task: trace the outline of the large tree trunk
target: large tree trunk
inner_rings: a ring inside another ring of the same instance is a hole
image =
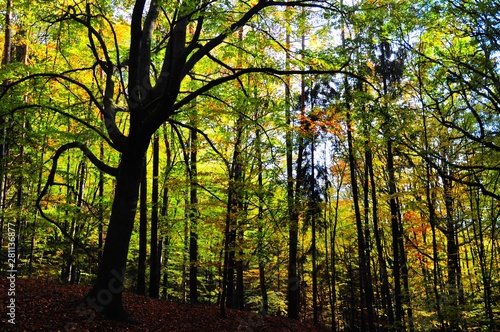
[[[111,318],[126,320],[131,320],[122,305],[122,293],[124,289],[124,282],[129,244],[133,228],[138,199],[138,195],[145,151],[133,153],[124,153],[121,160],[117,177],[114,201],[102,258],[94,285],[86,298],[86,304],[93,307],[96,311],[102,313]]]

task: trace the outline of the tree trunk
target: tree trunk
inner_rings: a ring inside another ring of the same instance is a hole
[[[353,148],[352,127],[350,115],[348,112],[347,117],[348,129],[347,133],[348,147],[349,162],[351,181],[351,187],[353,199],[355,214],[357,234],[360,281],[361,304],[361,325],[363,330],[371,331],[375,331],[374,321],[373,298],[373,290],[370,267],[370,257],[367,253],[367,244],[366,246],[364,231],[359,204],[359,197],[356,170],[356,162]],[[364,312],[366,309],[366,318]]]
[[[11,24],[12,14],[12,0],[6,0],[5,24],[5,28],[4,33],[5,34],[3,54],[2,61],[2,65],[4,65],[9,63],[11,62],[12,34]]]
[[[481,195],[479,191],[470,187],[469,192],[471,209],[473,210],[472,227],[475,245],[477,248],[477,254],[479,259],[480,275],[482,280],[483,286],[482,288],[485,312],[485,317],[491,330],[493,330],[495,325],[492,301],[492,289],[490,279],[491,272],[489,270],[486,256],[485,243],[485,239],[483,229],[483,220],[480,199]]]
[[[242,229],[236,229],[244,226],[238,220],[243,212],[242,182],[243,180],[243,167],[241,159],[241,140],[243,132],[243,116],[241,115],[236,122],[236,137],[232,161],[229,171],[228,198],[226,216],[225,241],[224,264],[223,289],[221,305],[221,314],[225,315],[224,305],[230,308],[243,308],[243,264],[240,257],[236,262],[237,240],[242,240],[244,235]],[[234,294],[235,286],[234,278],[235,272],[237,268],[236,293],[237,297],[235,302]]]
[[[291,106],[291,95],[290,90],[291,84],[290,79],[287,75],[285,87],[285,118],[287,126],[285,135],[286,153],[287,185],[287,212],[289,220],[288,267],[287,294],[287,301],[288,317],[292,319],[299,319],[300,286],[300,282],[297,269],[298,226],[298,214],[296,210],[293,175],[293,144],[292,129]],[[286,49],[290,50],[290,28],[288,22],[286,22]],[[286,70],[290,70],[290,54],[287,50],[285,64]]]
[[[394,325],[397,331],[402,330],[403,307],[402,303],[401,278],[401,271],[400,267],[401,263],[399,244],[400,233],[399,218],[399,211],[395,197],[396,193],[396,188],[394,166],[394,162],[392,144],[393,142],[391,138],[387,138],[387,169],[389,177],[389,200],[391,220],[392,239],[393,261],[394,296],[395,298],[395,316]]]
[[[6,169],[5,158],[7,154],[7,121],[2,115],[0,118],[0,129],[2,132],[2,136],[0,146],[0,206],[1,210],[0,230],[0,252],[2,255],[4,232],[4,224],[5,218],[4,213],[5,205],[4,203],[6,199],[5,194],[6,183],[7,178]],[[5,21],[5,28],[4,46],[2,60],[2,65],[5,65],[11,62],[12,32],[11,26],[12,10],[12,0],[6,0]],[[8,80],[4,80],[4,85],[8,85]]]
[[[264,243],[264,235],[263,228],[265,222],[263,216],[264,211],[263,182],[263,168],[261,143],[261,138],[260,129],[256,129],[256,147],[258,174],[258,192],[257,196],[259,201],[258,206],[258,213],[257,217],[258,227],[258,249],[257,247],[259,263],[259,282],[262,299],[262,305],[260,312],[264,314],[268,314],[269,307],[267,289],[265,274],[265,266]]]
[[[241,223],[237,232],[237,242],[239,245],[237,259],[235,260],[236,274],[236,287],[235,308],[240,310],[244,310],[245,303],[244,290],[244,266],[243,257],[244,253],[242,245],[244,241],[244,233],[243,226]]]
[[[425,186],[426,198],[432,235],[433,269],[433,290],[435,298],[436,310],[441,327],[444,331],[445,327],[444,319],[441,308],[441,298],[438,287],[439,273],[439,267],[438,248],[436,235],[437,219],[435,205],[433,195],[433,191],[431,177],[431,167],[424,159],[426,171],[426,184]],[[427,133],[427,126],[426,115],[422,113],[424,134],[424,151],[429,151],[429,145]]]
[[[185,197],[184,218],[184,246],[182,254],[183,259],[182,262],[182,301],[186,304],[188,297],[188,289],[189,277],[188,272],[190,267],[189,260],[190,231],[189,223],[190,213],[190,196],[189,190],[187,187],[184,192]],[[190,176],[186,175],[186,179]]]
[[[145,155],[145,151],[132,152],[127,150],[122,156],[116,181],[115,195],[103,253],[96,280],[85,300],[86,304],[93,307],[96,311],[102,313],[111,318],[130,321],[131,319],[124,309],[122,302],[122,295],[124,288],[124,282],[129,245],[134,223],[141,177]]]
[[[140,214],[139,237],[139,252],[138,263],[137,284],[136,293],[142,295],[146,295],[146,276],[147,256],[147,223],[148,225],[147,216],[147,171],[145,163],[144,167],[140,185],[140,199],[139,210]]]
[[[169,173],[172,167],[172,153],[170,145],[170,141],[167,132],[166,128],[164,128],[164,138],[166,159],[166,163],[164,191],[162,196],[162,200],[161,215],[165,221],[166,225],[165,226],[167,230],[159,246],[159,252],[161,257],[165,257],[164,259],[160,258],[161,262],[159,269],[161,270],[161,264],[165,267],[163,274],[162,287],[163,287],[162,296],[163,299],[168,299],[168,265],[170,238],[169,230],[171,226],[168,223],[169,195],[169,189],[166,183],[168,179]]]
[[[99,200],[98,227],[98,258],[99,262],[101,261],[104,242],[104,172],[100,170],[99,174],[98,191]],[[104,142],[101,141],[100,148],[100,160],[104,160]]]
[[[459,248],[456,239],[456,227],[453,215],[454,215],[454,206],[452,192],[452,182],[449,178],[442,176],[444,194],[444,198],[446,213],[446,219],[445,234],[447,241],[446,249],[447,255],[447,265],[448,277],[447,281],[448,295],[447,305],[449,306],[447,312],[451,313],[449,317],[451,331],[460,331],[459,324],[461,320],[460,316],[461,312],[458,299],[458,281],[459,277],[458,272],[459,265],[458,267]],[[447,166],[444,171],[444,172],[448,173],[449,171]],[[444,164],[446,165],[446,160]]]
[[[409,332],[414,332],[415,330],[414,322],[413,317],[413,311],[411,303],[410,287],[409,282],[409,274],[406,255],[404,248],[405,248],[405,239],[403,236],[403,230],[402,223],[400,220],[400,235],[399,244],[401,256],[401,273],[403,289],[403,303],[406,308],[407,314],[408,328]]]
[[[337,331],[336,314],[337,290],[337,274],[336,267],[337,263],[336,256],[336,249],[335,251],[337,236],[337,227],[339,218],[339,214],[340,194],[344,178],[344,173],[345,169],[342,169],[342,173],[340,174],[340,178],[337,184],[335,192],[335,198],[334,217],[330,237],[331,252],[330,255],[332,275],[331,278],[331,311],[332,321],[331,323],[332,331]],[[331,200],[327,203],[331,206]]]
[[[158,220],[159,198],[159,138],[158,134],[155,134],[153,140],[153,154],[152,187],[152,195],[151,220],[150,257],[150,271],[149,292],[149,296],[153,298],[159,298],[161,267],[161,251],[158,245]]]
[[[315,211],[317,202],[313,202],[316,200],[315,191],[316,184],[315,177],[315,167],[314,152],[315,146],[313,137],[311,141],[311,186],[310,193],[313,206],[312,207],[313,211],[310,211],[311,218],[312,240],[311,246],[312,256],[312,288],[313,322],[316,327],[319,323],[318,300],[318,291],[317,268],[317,259],[316,236],[316,213]]]
[[[378,211],[378,203],[376,185],[373,166],[373,155],[370,147],[367,147],[365,154],[366,163],[368,168],[368,175],[370,180],[372,207],[372,216],[374,231],[375,242],[379,264],[380,272],[382,300],[382,307],[387,318],[388,323],[392,325],[394,321],[394,315],[391,298],[387,268],[387,264],[384,257],[384,252],[382,242],[383,235],[382,230],[379,224]]]
[[[190,240],[189,248],[190,258],[190,277],[189,281],[190,293],[190,302],[194,304],[198,303],[198,283],[197,279],[198,271],[197,263],[198,259],[198,235],[197,231],[198,215],[197,177],[197,133],[196,129],[191,129],[190,132],[190,193]]]
[[[39,214],[37,210],[34,217],[33,228],[31,237],[30,250],[30,255],[28,269],[28,274],[30,278],[32,276],[35,253],[36,239],[37,221]],[[38,175],[37,186],[36,196],[38,197],[40,195],[42,188],[42,183],[43,171],[41,168]],[[44,160],[44,158],[46,147],[46,138],[45,135],[42,143],[41,160]],[[2,181],[0,180],[0,203],[2,198],[1,191],[2,185]],[[1,163],[3,162],[0,156],[0,170],[2,166]],[[1,180],[3,176],[2,171],[0,171],[0,178]],[[1,202],[0,204],[0,211],[1,209]],[[1,240],[0,243],[1,246]]]

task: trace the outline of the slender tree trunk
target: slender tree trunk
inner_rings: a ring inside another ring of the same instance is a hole
[[[172,153],[170,145],[170,142],[166,128],[164,128],[164,137],[166,160],[166,166],[164,184],[165,182],[164,189],[162,200],[161,214],[162,220],[165,220],[167,230],[159,246],[159,252],[162,258],[164,255],[164,259],[159,258],[161,259],[160,268],[161,271],[161,264],[165,267],[163,275],[162,286],[163,287],[162,296],[163,299],[168,299],[168,265],[170,238],[169,233],[170,227],[168,223],[169,199],[169,189],[166,184],[172,167]]]
[[[236,235],[235,226],[233,223],[233,203],[235,194],[231,184],[229,184],[228,197],[226,216],[226,222],[224,234],[224,258],[222,276],[223,274],[222,284],[222,288],[220,304],[221,317],[227,317],[226,307],[233,308],[234,288],[234,255]],[[233,182],[230,178],[230,183]]]
[[[190,169],[190,243],[189,247],[190,257],[190,278],[189,282],[190,290],[190,302],[194,304],[198,303],[198,283],[197,279],[198,271],[198,235],[197,231],[198,217],[198,207],[197,184],[197,132],[195,129],[191,129],[190,134],[190,163],[189,161]]]
[[[11,56],[12,50],[11,52],[12,44],[12,30],[11,26],[12,14],[12,0],[6,0],[5,19],[4,41],[4,45],[2,61],[2,65],[5,65],[11,62]]]
[[[285,135],[286,155],[287,183],[287,212],[289,220],[288,270],[287,291],[287,301],[288,317],[292,319],[299,319],[300,299],[300,282],[297,269],[298,226],[298,213],[295,204],[295,199],[293,172],[293,146],[292,127],[291,104],[291,94],[290,92],[291,84],[289,76],[286,76],[285,87],[285,118],[287,126]],[[290,25],[287,18],[285,23],[286,35],[286,49],[290,50]],[[290,70],[290,54],[287,50],[285,64],[286,70]],[[300,163],[297,160],[297,165]],[[287,8],[287,14],[289,9]]]
[[[389,325],[394,324],[394,314],[392,305],[386,261],[384,257],[384,251],[381,238],[383,237],[382,230],[379,224],[378,211],[378,202],[376,185],[373,166],[373,155],[370,147],[367,147],[365,155],[366,162],[368,169],[369,176],[371,187],[372,215],[375,242],[379,264],[380,272],[382,300],[382,307],[387,318]]]
[[[395,197],[396,193],[396,184],[394,166],[394,161],[392,145],[393,142],[391,138],[387,138],[387,169],[389,176],[389,194],[390,196],[389,201],[391,217],[392,244],[393,258],[393,272],[394,286],[395,308],[395,316],[394,325],[397,331],[402,330],[403,308],[402,301],[403,297],[401,287],[401,262],[399,244],[400,233],[399,218],[399,211]]]
[[[243,115],[236,120],[236,137],[232,163],[229,172],[229,177],[226,225],[226,239],[224,264],[225,286],[222,287],[226,290],[222,298],[226,301],[225,305],[229,308],[237,308],[242,309],[244,300],[243,297],[244,293],[243,286],[243,264],[240,257],[236,261],[237,240],[243,240],[243,224],[240,219],[242,218],[243,210],[242,184],[243,182],[243,167],[241,159],[241,142],[243,131]],[[237,272],[236,289],[236,300],[234,295],[235,287],[235,279],[234,281],[235,272]],[[225,311],[220,311],[224,315]]]
[[[342,173],[336,188],[335,198],[334,217],[331,233],[331,241],[330,239],[331,247],[331,264],[332,274],[331,278],[332,290],[331,302],[332,320],[332,331],[337,331],[336,314],[336,305],[337,299],[336,295],[337,289],[336,285],[337,277],[336,266],[337,262],[336,260],[337,254],[335,248],[336,248],[337,232],[337,227],[339,218],[339,214],[340,194],[344,178],[344,173],[345,169],[342,169]]]
[[[81,210],[83,206],[83,201],[86,183],[86,178],[87,168],[85,160],[80,163],[78,171],[78,179],[77,184],[78,188],[76,206]],[[69,283],[77,283],[78,281],[77,275],[79,272],[78,248],[71,242],[71,250],[70,254],[71,260],[70,264]],[[80,217],[79,212],[73,217],[73,235],[74,239],[78,241],[83,226],[81,223],[82,221]]]
[[[36,237],[37,223],[39,213],[37,210],[35,213],[31,238],[30,249],[30,256],[28,268],[28,274],[31,278],[33,270],[33,266],[35,258]],[[40,194],[42,189],[43,173],[43,169],[41,169],[38,175],[36,196],[38,197]],[[46,136],[44,136],[42,145],[42,149],[40,159],[44,160],[45,153],[46,149]],[[1,204],[2,194],[1,196],[2,181],[0,180],[0,210],[2,202]],[[0,170],[2,166],[1,163],[3,163],[1,156],[0,158]],[[0,179],[1,179],[3,175],[1,170],[0,173]],[[1,246],[1,240],[0,243]]]
[[[400,228],[399,233],[400,234],[399,241],[399,249],[401,256],[401,275],[403,291],[402,292],[403,298],[402,298],[407,314],[408,328],[409,332],[414,332],[415,329],[413,315],[413,310],[411,301],[409,281],[409,272],[408,268],[406,255],[405,250],[405,239],[403,235],[403,226],[401,218],[399,221]],[[398,211],[400,206],[398,202]],[[401,213],[399,213],[399,217],[401,217]]]
[[[243,258],[244,252],[242,246],[244,242],[244,233],[243,224],[240,222],[239,228],[237,232],[238,253],[237,258],[235,261],[236,273],[236,285],[235,304],[235,308],[240,310],[244,310],[245,303],[244,290],[244,265]]]
[[[7,136],[6,121],[4,117],[0,117],[0,130],[2,134],[0,146],[0,252],[3,258],[3,243],[5,224],[6,193],[6,188],[7,172],[6,163],[5,159],[7,155]]]
[[[4,258],[2,250],[3,246],[4,223],[5,219],[4,215],[5,203],[4,205],[5,199],[6,175],[5,158],[7,154],[7,121],[4,116],[0,116],[0,128],[2,135],[0,146],[0,207],[1,211],[0,222],[0,252]],[[2,60],[2,66],[3,66],[11,62],[12,32],[11,26],[12,10],[12,0],[6,0],[4,38],[4,44]],[[3,82],[5,85],[9,82],[7,80]]]
[[[311,211],[311,215],[312,241],[311,247],[312,253],[312,277],[313,315],[313,321],[314,325],[319,325],[318,299],[318,291],[317,268],[317,262],[316,233],[316,214],[315,210],[317,206],[313,206],[313,211]],[[315,150],[314,138],[312,138],[311,145],[311,198],[314,205],[317,203],[313,201],[316,199],[315,192],[316,183],[315,178],[315,171],[314,148]]]
[[[355,213],[357,234],[360,281],[360,289],[362,306],[361,307],[361,325],[363,330],[374,331],[375,329],[374,322],[373,299],[373,289],[370,270],[370,257],[366,255],[367,252],[363,226],[359,204],[359,197],[356,170],[356,162],[353,147],[352,126],[349,112],[347,116],[348,128],[348,149],[352,194]],[[366,318],[364,312],[366,309]]]
[[[431,227],[432,239],[433,265],[433,289],[435,300],[437,314],[442,330],[446,329],[445,328],[444,318],[441,309],[441,297],[439,291],[439,262],[436,233],[437,219],[435,210],[435,206],[432,192],[431,171],[430,165],[426,162],[425,166],[426,168],[426,185],[425,189],[426,193],[426,198],[429,216],[429,222]],[[423,112],[422,117],[423,117],[424,139],[424,145],[425,151],[429,151],[429,146],[427,134],[427,127],[426,116]]]
[[[153,298],[158,298],[159,296],[161,268],[161,251],[158,245],[158,227],[159,219],[158,221],[159,199],[159,137],[156,133],[153,138],[153,145],[152,186],[151,203],[152,201],[151,220],[150,257],[150,269],[149,292],[149,296]]]
[[[257,196],[259,201],[258,206],[258,214],[257,218],[258,226],[258,246],[259,270],[259,282],[262,299],[261,313],[267,314],[269,309],[269,305],[265,272],[265,268],[264,241],[264,234],[263,230],[264,224],[264,198],[263,193],[264,189],[263,184],[263,168],[261,144],[261,136],[260,129],[256,129],[256,147],[258,174],[258,192]]]
[[[19,267],[19,263],[21,251],[21,228],[24,221],[21,213],[20,216],[16,217],[16,225],[15,248],[15,256],[16,256],[13,270],[18,272]],[[24,177],[21,173],[18,177],[17,182],[16,207],[21,211],[23,207],[24,197],[23,187],[24,181]],[[24,150],[23,145],[21,145],[20,155],[21,161],[24,157]]]
[[[184,210],[184,245],[182,267],[182,300],[185,304],[188,300],[189,276],[189,270],[190,266],[189,261],[190,232],[190,227],[189,223],[190,215],[190,193],[188,188],[186,188],[184,194],[185,205]],[[188,183],[189,179],[189,175],[186,175],[186,182]]]
[[[136,293],[142,295],[146,295],[146,276],[147,256],[147,223],[148,225],[147,216],[147,183],[146,164],[144,164],[142,177],[140,187],[140,213],[139,246],[138,268]]]
[[[443,185],[446,214],[446,219],[445,234],[447,241],[446,249],[447,255],[447,268],[448,276],[447,280],[448,296],[447,304],[449,307],[447,311],[451,314],[449,318],[451,331],[460,331],[459,324],[461,320],[460,316],[461,312],[458,299],[458,264],[459,249],[456,240],[456,227],[453,215],[454,213],[452,190],[452,181],[446,177],[442,177]],[[445,166],[444,172],[449,173],[448,167]],[[446,165],[446,160],[443,164]]]
[[[104,242],[104,193],[105,195],[104,186],[104,172],[100,171],[99,173],[98,192],[99,202],[98,225],[98,258],[99,262],[101,261]],[[101,141],[100,148],[100,160],[104,160],[104,142]]]
[[[24,216],[24,213],[20,213],[18,217],[16,217],[16,227],[15,246],[15,250],[16,256],[14,264],[14,271],[18,271],[19,267],[19,263],[21,255],[21,231],[22,227],[26,224],[26,220]],[[20,172],[17,178],[16,206],[19,210],[17,211],[22,211],[23,209],[25,197],[24,196],[24,190],[25,178],[23,172]],[[21,132],[22,130],[21,138],[21,142],[19,145],[19,160],[24,164],[25,154],[24,146],[26,127],[26,118],[23,110],[21,117]]]
[[[486,318],[489,323],[490,330],[494,330],[494,316],[493,312],[491,295],[490,273],[488,269],[486,260],[485,243],[481,207],[481,193],[471,188],[469,190],[470,204],[474,214],[472,221],[472,228],[474,235],[475,246],[477,249],[479,261],[481,280],[483,284],[482,288]]]

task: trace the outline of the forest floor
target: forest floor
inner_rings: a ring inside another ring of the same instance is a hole
[[[324,331],[313,326],[282,317],[264,316],[249,312],[227,309],[228,318],[221,318],[218,306],[181,304],[168,301],[152,299],[147,297],[129,293],[124,293],[124,304],[126,309],[139,323],[134,325],[106,319],[88,308],[82,309],[75,305],[89,290],[89,286],[75,285],[64,285],[52,280],[16,278],[15,283],[15,297],[9,294],[10,286],[6,277],[2,277],[0,281],[0,292],[3,298],[1,311],[0,330],[5,331],[116,331],[195,331],[200,332],[217,331],[243,331],[248,332],[267,331],[271,332],[288,331]],[[15,298],[15,325],[10,324],[6,309],[12,298]]]

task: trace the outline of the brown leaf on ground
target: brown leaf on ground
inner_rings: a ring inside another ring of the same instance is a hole
[[[264,316],[249,312],[228,309],[228,318],[221,318],[218,306],[180,304],[168,301],[154,299],[129,293],[124,293],[124,303],[126,310],[140,323],[135,325],[106,319],[89,308],[79,308],[76,304],[89,291],[89,286],[73,285],[63,285],[51,280],[19,278],[15,280],[15,297],[9,295],[9,281],[4,276],[0,282],[0,292],[3,296],[0,325],[4,331],[120,331],[204,331],[239,331],[250,332],[309,331],[321,331],[310,325],[302,324],[297,321],[281,317]],[[15,326],[9,323],[8,308],[11,298],[15,298]]]

